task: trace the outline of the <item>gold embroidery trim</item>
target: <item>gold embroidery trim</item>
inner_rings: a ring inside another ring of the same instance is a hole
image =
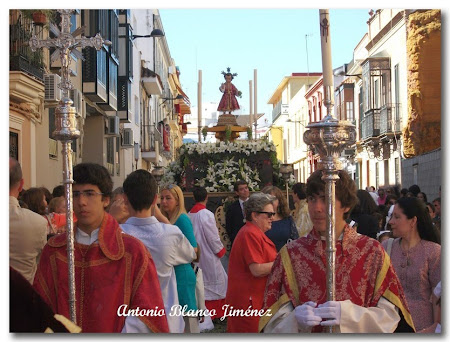
[[[388,300],[400,309],[407,323],[415,330],[414,324],[411,316],[409,312],[403,305],[399,297],[392,292],[388,289],[381,295]],[[375,284],[374,294],[378,292],[384,280],[389,269],[391,263],[389,255],[384,251],[384,259],[382,267],[377,277]]]
[[[387,289],[383,295],[384,299],[385,298],[400,309],[406,321],[414,330],[415,331],[416,330],[411,316],[407,309],[404,307],[401,301],[398,296],[397,296],[388,289]]]
[[[382,267],[380,271],[377,276],[375,283],[374,294],[377,293],[381,286],[384,280],[389,269],[390,263],[390,257],[386,254],[388,253],[384,252],[384,259]]]
[[[270,312],[271,316],[267,315],[261,316],[259,323],[258,332],[261,332],[270,320],[278,311],[283,305],[290,301],[290,300],[287,294],[285,293],[270,307],[268,311]]]
[[[285,245],[280,251],[280,254],[282,259],[282,263],[284,267],[288,283],[291,290],[297,302],[299,301],[299,292],[297,283],[293,269],[291,262],[291,260],[286,247]]]

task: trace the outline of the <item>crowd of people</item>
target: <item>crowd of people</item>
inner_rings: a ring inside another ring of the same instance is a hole
[[[152,332],[197,333],[204,329],[205,322],[216,323],[225,319],[229,333],[274,333],[319,332],[333,325],[336,332],[371,333],[394,332],[440,332],[441,271],[440,266],[440,196],[431,202],[416,184],[404,190],[394,187],[356,189],[355,183],[346,172],[340,171],[336,186],[335,230],[336,236],[335,299],[327,302],[326,275],[326,220],[325,187],[321,170],[315,171],[305,183],[297,183],[292,188],[293,209],[289,207],[286,197],[276,186],[267,186],[251,195],[247,184],[243,179],[236,182],[234,188],[237,199],[226,207],[225,229],[232,245],[228,253],[221,240],[214,213],[208,209],[208,194],[204,188],[196,187],[193,192],[194,206],[186,211],[184,194],[179,186],[172,184],[159,190],[154,178],[147,170],[137,170],[128,175],[122,186],[113,190],[113,182],[107,170],[98,164],[82,163],[74,167],[72,193],[73,202],[76,322],[70,322],[71,304],[69,300],[65,194],[63,186],[57,186],[51,192],[44,188],[25,189],[20,163],[10,158],[10,280],[11,284],[10,329],[15,332],[61,331],[144,333]],[[27,324],[17,324],[26,316]],[[229,265],[221,261],[225,256]]]

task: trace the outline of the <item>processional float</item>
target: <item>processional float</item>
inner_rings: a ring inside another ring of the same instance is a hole
[[[354,125],[347,121],[339,121],[333,115],[332,111],[334,104],[333,96],[334,92],[332,67],[329,11],[326,9],[319,9],[320,19],[321,44],[324,96],[324,104],[327,110],[327,115],[320,121],[307,125],[308,130],[304,133],[304,139],[305,143],[313,147],[320,158],[319,165],[319,169],[323,169],[323,174],[322,178],[325,182],[326,222],[327,229],[326,234],[327,274],[326,279],[327,301],[335,301],[335,258],[336,254],[335,241],[335,210],[336,206],[335,197],[335,186],[336,182],[339,178],[338,171],[343,169],[343,166],[339,159],[344,148],[354,144],[356,140],[356,130]],[[328,326],[327,331],[331,333],[334,331],[334,326]]]
[[[74,88],[69,76],[69,66],[71,62],[71,54],[80,59],[84,60],[82,53],[77,48],[93,47],[98,51],[105,45],[111,45],[110,41],[103,39],[99,33],[94,37],[88,38],[83,36],[76,38],[84,32],[84,27],[79,27],[72,34],[70,31],[71,23],[70,19],[71,15],[74,10],[68,9],[58,9],[61,16],[60,31],[57,26],[52,23],[49,24],[49,28],[56,38],[48,39],[38,39],[35,34],[30,40],[29,45],[32,51],[36,51],[39,48],[56,48],[50,57],[52,63],[59,58],[61,62],[61,82],[58,86],[62,91],[62,98],[55,110],[55,130],[52,134],[55,139],[61,141],[62,145],[63,167],[63,182],[65,190],[66,208],[66,221],[67,243],[69,295],[70,320],[76,324],[75,293],[74,237],[73,220],[73,209],[72,186],[73,182],[72,173],[72,156],[71,141],[80,137],[80,132],[77,128],[77,123],[76,119],[78,115],[72,101],[69,97],[69,91]]]

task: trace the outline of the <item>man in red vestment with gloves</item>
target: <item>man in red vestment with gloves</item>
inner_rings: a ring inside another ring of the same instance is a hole
[[[116,220],[104,210],[109,205],[112,188],[112,180],[106,168],[98,164],[84,163],[75,166],[73,170],[73,205],[75,214],[78,219],[74,232],[75,236],[74,250],[75,264],[76,312],[77,324],[84,332],[136,332],[140,333],[151,332],[157,333],[169,331],[155,266],[151,256],[143,244],[135,238],[123,233]],[[70,317],[68,292],[67,235],[61,234],[50,239],[43,250],[33,286],[55,313]]]
[[[336,183],[335,234],[336,238],[335,287],[335,301],[326,301],[326,226],[325,183],[322,179],[322,170],[316,170],[307,181],[307,197],[309,214],[313,224],[313,230],[306,236],[285,245],[275,260],[265,288],[264,310],[271,309],[271,316],[262,316],[258,330],[271,333],[321,332],[325,326],[332,325],[336,326],[336,332],[347,333],[381,333],[398,331],[407,332],[414,332],[413,324],[402,288],[388,256],[381,245],[375,240],[360,234],[346,224],[346,219],[357,201],[355,184],[346,171],[339,171],[339,179]]]

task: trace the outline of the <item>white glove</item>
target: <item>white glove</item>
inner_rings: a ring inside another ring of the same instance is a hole
[[[316,315],[314,311],[317,305],[315,302],[309,301],[295,308],[295,316],[298,323],[300,329],[303,330],[321,324],[322,318]]]
[[[314,314],[322,319],[330,319],[328,320],[323,320],[320,324],[323,326],[340,325],[341,315],[341,305],[339,301],[328,301],[328,302],[321,304],[314,310]]]

